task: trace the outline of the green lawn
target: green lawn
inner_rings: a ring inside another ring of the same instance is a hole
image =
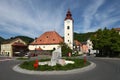
[[[55,66],[41,65],[39,65],[37,69],[36,68],[35,70],[33,65],[35,61],[26,61],[21,64],[20,63],[20,67],[25,69],[32,70],[42,71],[46,71],[59,70],[69,70],[77,68],[81,68],[89,65],[90,64],[87,60],[86,64],[84,64],[84,60],[82,59],[75,59],[77,58],[72,59],[74,58],[70,59],[71,58],[65,60],[70,60],[76,62],[73,64],[68,64],[64,66],[62,66],[58,64]],[[46,59],[42,60],[38,60],[42,62],[43,61],[49,61],[49,59]]]

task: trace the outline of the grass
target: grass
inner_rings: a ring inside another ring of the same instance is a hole
[[[82,59],[78,59],[74,58],[76,59],[69,59],[71,58],[65,60],[70,60],[76,62],[73,64],[68,64],[64,66],[62,66],[59,64],[58,64],[55,66],[41,65],[39,65],[37,69],[36,68],[35,70],[33,65],[35,61],[26,61],[19,65],[21,66],[19,67],[30,70],[45,71],[49,71],[56,70],[56,71],[61,70],[69,70],[79,68],[81,68],[89,65],[90,64],[87,60],[86,64],[84,64],[84,60]],[[41,62],[44,61],[50,61],[47,59],[43,59],[45,60],[40,60]]]

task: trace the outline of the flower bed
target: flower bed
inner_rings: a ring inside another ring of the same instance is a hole
[[[69,70],[77,68],[81,68],[86,66],[90,64],[88,61],[87,61],[85,64],[83,59],[82,59],[67,59],[65,60],[70,60],[76,62],[73,64],[68,64],[64,66],[63,66],[59,64],[58,64],[55,66],[41,65],[40,64],[36,70],[33,65],[35,61],[26,61],[21,64],[20,65],[21,68],[31,70],[43,71],[47,71],[58,70]],[[47,59],[48,60],[39,60],[40,62],[47,61],[51,61]]]

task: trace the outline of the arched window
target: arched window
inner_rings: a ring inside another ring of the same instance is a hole
[[[69,40],[68,41],[69,43]]]
[[[70,29],[70,26],[67,26],[67,29]]]

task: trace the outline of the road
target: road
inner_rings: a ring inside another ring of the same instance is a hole
[[[31,75],[19,73],[12,70],[12,67],[17,64],[22,62],[17,60],[16,60],[0,61],[0,80],[120,80],[120,58],[119,60],[117,59],[103,59],[91,57],[88,58],[88,59],[95,63],[96,63],[96,68],[95,68],[91,70],[86,72],[73,74],[61,75]]]

